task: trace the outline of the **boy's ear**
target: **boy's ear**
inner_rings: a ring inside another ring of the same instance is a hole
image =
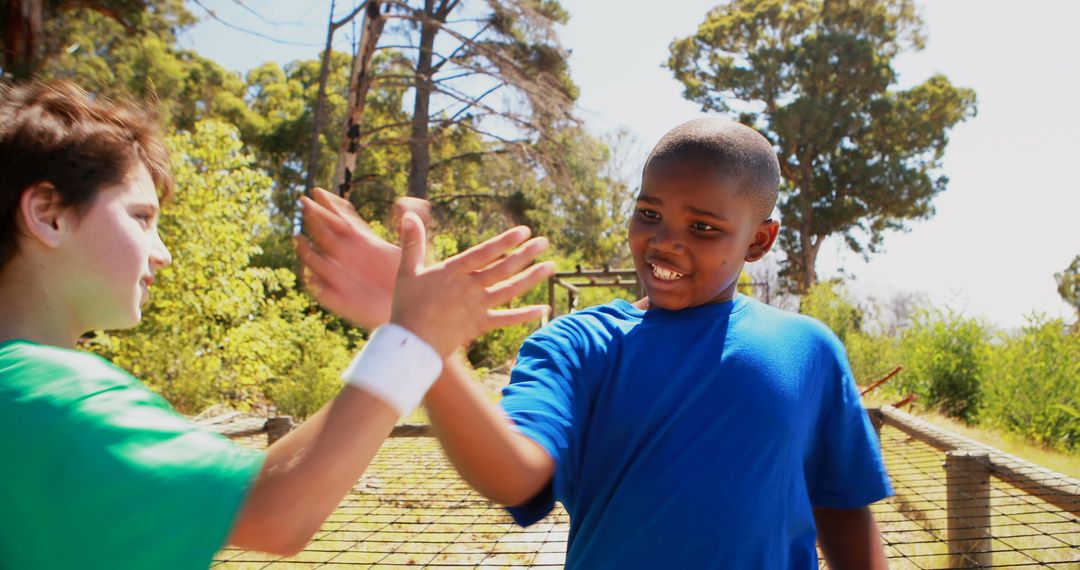
[[[753,240],[748,248],[747,253],[744,259],[747,262],[754,262],[759,260],[767,254],[775,242],[777,238],[780,226],[778,222],[772,219],[767,219],[759,224],[758,228],[755,231]]]
[[[55,248],[60,244],[61,236],[62,215],[67,210],[63,206],[60,194],[51,182],[36,182],[23,191],[20,200],[19,220],[23,230],[28,236],[35,239],[48,247]]]

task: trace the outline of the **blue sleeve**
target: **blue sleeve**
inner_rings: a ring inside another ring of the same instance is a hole
[[[556,465],[553,480],[539,493],[526,503],[508,508],[510,514],[519,525],[528,526],[544,518],[553,508],[557,490],[565,489],[565,483],[571,480],[572,463],[571,456],[575,438],[575,384],[581,377],[582,364],[580,354],[574,349],[572,339],[559,336],[539,333],[527,338],[521,348],[508,385],[503,391],[502,407],[520,432],[541,445],[552,458]]]
[[[823,381],[823,391],[816,437],[810,444],[810,452],[806,465],[806,476],[811,504],[816,507],[845,509],[860,508],[892,495],[893,493],[881,454],[880,444],[860,398],[843,346],[834,336],[828,346],[836,365],[828,367],[833,370]]]

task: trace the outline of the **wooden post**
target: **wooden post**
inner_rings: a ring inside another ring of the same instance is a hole
[[[555,303],[555,286],[556,278],[554,275],[548,278],[548,303],[550,311],[548,315],[542,318],[542,324],[546,325],[549,320],[555,317],[556,306]]]
[[[266,419],[265,428],[267,435],[267,444],[272,445],[295,427],[292,416],[280,416],[271,418]]]
[[[879,447],[881,447],[881,432],[884,421],[880,408],[869,408],[867,412],[878,439]]]
[[[989,567],[992,563],[990,485],[989,454],[981,450],[955,450],[947,452],[945,466],[947,490],[947,531],[949,566],[954,568]]]

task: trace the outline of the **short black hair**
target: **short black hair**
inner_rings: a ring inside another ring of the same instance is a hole
[[[724,118],[712,117],[691,120],[676,127],[663,136],[650,153],[643,169],[643,176],[653,167],[661,163],[692,162],[712,169],[720,175],[736,181],[740,195],[749,198],[764,220],[770,216],[777,201],[780,178],[780,170],[776,153],[770,142],[757,131],[750,127]]]

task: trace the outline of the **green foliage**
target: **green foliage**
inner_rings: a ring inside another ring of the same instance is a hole
[[[137,28],[129,30],[116,19],[90,7],[67,10],[44,22],[53,55],[43,62],[37,73],[43,78],[64,78],[72,80],[90,90],[106,96],[154,100],[163,123],[174,129],[191,129],[197,121],[207,118],[225,116],[244,106],[244,83],[240,76],[193,52],[176,47],[176,36],[195,21],[180,0],[159,0],[147,3],[150,8],[142,14]]]
[[[255,239],[269,227],[268,205],[271,183],[265,174],[252,168],[252,158],[244,152],[235,128],[219,122],[201,122],[190,132],[179,133],[169,141],[178,190],[174,201],[163,208],[160,230],[175,259],[172,266],[159,272],[152,299],[138,328],[110,335],[97,342],[99,350],[167,397],[181,411],[194,412],[221,401],[242,408],[255,404],[275,403],[280,411],[304,417],[334,395],[339,383],[336,376],[347,364],[354,343],[343,334],[328,329],[329,320],[317,310],[310,299],[295,290],[295,276],[290,270],[253,267],[252,258],[260,252]]]
[[[975,92],[954,86],[941,74],[902,92],[891,88],[898,78],[892,66],[894,58],[905,50],[923,48],[922,25],[911,0],[735,0],[714,7],[694,35],[673,41],[668,66],[684,86],[684,96],[706,110],[731,114],[764,133],[777,149],[783,178],[779,207],[784,223],[778,243],[788,258],[782,274],[791,288],[804,293],[816,280],[814,266],[819,246],[828,235],[839,234],[851,250],[866,255],[877,251],[886,232],[904,228],[906,222],[931,216],[933,197],[946,188],[947,178],[939,172],[950,129],[975,113]]]
[[[970,422],[975,420],[982,398],[982,388],[988,375],[989,335],[986,325],[977,319],[964,317],[953,312],[942,313],[925,311],[916,317],[912,326],[903,333],[900,343],[904,371],[896,381],[897,387],[908,393],[915,393],[925,405],[938,409],[945,415]]]
[[[1061,272],[1054,275],[1055,280],[1058,286],[1058,291],[1062,298],[1068,303],[1077,311],[1077,315],[1080,316],[1080,255],[1076,255],[1069,267]]]
[[[801,299],[800,312],[815,318],[830,328],[842,342],[846,342],[850,336],[860,332],[863,316],[863,312],[850,298],[847,292],[837,281],[815,283]]]
[[[990,355],[988,370],[983,382],[984,406],[980,413],[981,420],[1025,436],[1044,445],[1062,450],[1080,450],[1080,345],[1080,334],[1070,334],[1063,321],[1032,318],[1021,334],[1003,337],[1001,346],[995,346]]]
[[[740,273],[738,280],[737,287],[738,293],[751,297],[753,296],[753,292],[752,277],[746,272],[745,267]]]
[[[867,385],[877,380],[897,367],[904,365],[896,337],[884,335],[873,335],[858,331],[854,331],[846,336],[845,344],[854,377],[859,384]],[[895,393],[894,385],[886,384],[880,390],[886,393]]]

